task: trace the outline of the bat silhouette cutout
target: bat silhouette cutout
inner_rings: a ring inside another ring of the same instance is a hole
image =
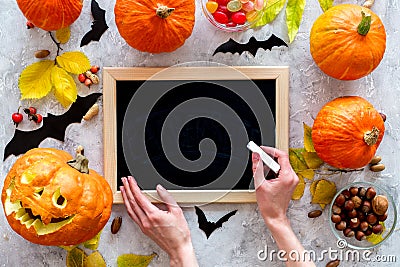
[[[105,10],[101,9],[98,4],[95,0],[91,0],[91,10],[94,21],[93,21],[91,26],[91,30],[84,35],[81,41],[80,47],[84,46],[88,44],[92,41],[99,41],[103,33],[108,29],[108,25],[106,24],[105,17]]]
[[[3,162],[9,155],[14,155],[16,156],[24,153],[33,148],[37,148],[43,140],[49,137],[56,139],[63,142],[64,140],[66,128],[72,123],[81,123],[82,118],[93,104],[97,101],[98,97],[102,95],[101,93],[94,93],[84,97],[78,96],[77,100],[73,103],[68,111],[61,115],[55,116],[57,115],[48,114],[48,116],[43,118],[43,123],[41,128],[31,131],[23,131],[16,129],[13,137],[9,143],[5,147]]]
[[[225,53],[229,52],[233,54],[237,53],[241,54],[246,51],[247,51],[254,56],[256,55],[258,48],[262,48],[266,50],[272,50],[273,47],[288,46],[283,40],[273,34],[268,40],[258,41],[255,37],[251,37],[247,43],[242,44],[237,42],[230,38],[228,41],[222,44],[214,51],[213,55],[220,52]]]
[[[199,207],[195,206],[195,210],[198,217],[198,220],[199,228],[206,234],[207,240],[211,234],[217,229],[221,227],[223,223],[228,221],[230,217],[231,217],[236,214],[237,210],[232,211],[228,213],[222,217],[216,222],[212,222],[208,221],[204,213]]]

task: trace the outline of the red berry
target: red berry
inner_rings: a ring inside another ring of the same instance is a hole
[[[246,16],[244,12],[235,12],[234,14],[233,12],[232,18],[231,16],[233,22],[238,23],[236,24],[243,25],[246,21]]]
[[[12,119],[15,125],[18,126],[18,125],[23,119],[23,115],[21,113],[17,112],[12,114]]]
[[[36,114],[37,110],[35,107],[29,107],[29,113],[32,114]]]
[[[40,124],[42,122],[43,118],[41,114],[35,114],[35,117],[34,115],[33,119],[37,124]]]
[[[227,14],[220,11],[216,11],[213,15],[214,18],[217,22],[221,24],[225,24],[228,23],[229,19]]]
[[[88,78],[86,78],[84,82],[85,85],[89,87],[92,83],[92,81]]]
[[[29,21],[26,22],[27,29],[31,29],[35,27],[33,23]]]
[[[82,83],[84,83],[87,77],[86,78],[85,74],[81,73],[83,74],[79,74],[78,76],[78,80]]]
[[[91,66],[90,70],[93,74],[97,73],[100,68],[99,66],[95,65],[93,66]]]

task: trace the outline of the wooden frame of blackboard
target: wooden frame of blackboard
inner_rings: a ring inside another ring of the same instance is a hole
[[[227,71],[228,68],[218,67],[177,67],[163,75],[161,71],[166,69],[161,67],[131,67],[127,68],[109,67],[103,68],[103,102],[104,124],[104,174],[112,189],[114,194],[114,203],[123,203],[121,192],[117,188],[117,168],[117,143],[116,100],[117,81],[127,81],[136,80],[143,81],[147,80],[157,73],[157,80],[238,80],[237,76],[232,76],[232,71]],[[289,140],[289,68],[286,66],[272,67],[264,66],[238,66],[233,68],[239,71],[252,80],[275,80],[276,84],[276,113],[275,146],[287,152]],[[178,203],[207,203],[211,202],[226,203],[251,203],[256,202],[255,194],[254,190],[169,190]],[[155,190],[142,190],[152,202],[158,202],[157,194]]]

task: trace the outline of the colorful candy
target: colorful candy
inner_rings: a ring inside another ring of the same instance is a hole
[[[206,4],[206,8],[212,15],[218,8],[218,3],[214,1],[208,1]]]
[[[229,21],[228,15],[227,14],[220,11],[217,11],[213,13],[213,16],[216,21],[221,24],[227,24]]]
[[[229,1],[227,5],[227,9],[231,12],[235,12],[239,11],[242,7],[242,3],[238,0],[233,0]]]
[[[247,20],[246,18],[246,14],[243,12],[235,12],[232,16],[231,18],[233,22],[239,25],[241,25],[245,24],[246,20]]]

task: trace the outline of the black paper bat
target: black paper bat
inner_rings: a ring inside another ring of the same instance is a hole
[[[58,116],[50,114],[46,117],[43,118],[43,124],[41,128],[31,131],[23,131],[16,129],[13,137],[9,143],[5,147],[3,162],[9,155],[14,155],[16,156],[24,153],[33,148],[37,148],[43,140],[49,137],[56,139],[60,141],[64,141],[66,127],[72,123],[80,123],[83,117],[93,104],[95,104],[101,93],[94,93],[84,97],[78,96],[76,102],[72,104],[69,110],[63,114]]]
[[[258,41],[255,37],[251,37],[247,43],[243,44],[237,42],[230,38],[228,41],[222,44],[214,51],[213,55],[220,52],[225,53],[229,52],[233,54],[237,53],[241,54],[246,51],[247,51],[254,56],[256,55],[258,49],[261,48],[270,50],[274,47],[284,46],[289,47],[283,40],[273,34],[268,40]]]
[[[95,0],[91,0],[91,9],[92,15],[94,19],[91,26],[91,30],[84,35],[81,41],[80,47],[81,47],[88,44],[92,41],[99,41],[103,33],[108,29],[108,25],[106,24],[105,17],[105,10],[101,9],[98,4]]]
[[[223,223],[228,221],[229,218],[236,214],[237,210],[232,211],[225,215],[216,222],[212,222],[208,221],[204,213],[199,207],[195,206],[196,213],[198,217],[198,220],[199,228],[206,234],[207,240],[212,233],[212,232],[221,227]]]

